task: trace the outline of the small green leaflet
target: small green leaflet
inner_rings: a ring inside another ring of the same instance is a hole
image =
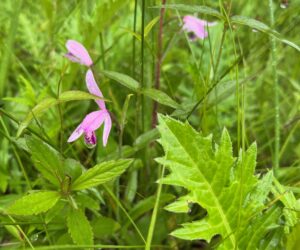
[[[129,166],[132,162],[134,160],[128,159],[120,159],[122,160],[111,161],[105,162],[98,164],[92,168],[91,168],[81,175],[72,185],[72,190],[81,190],[100,185],[109,181],[116,177],[120,176]]]
[[[54,191],[40,191],[26,195],[19,199],[15,201],[12,205],[8,207],[7,212],[7,213],[15,215],[33,215],[48,211],[51,208],[55,205],[60,198],[60,194],[58,192]]]
[[[93,245],[93,235],[92,228],[90,224],[83,211],[78,209],[70,209],[67,216],[67,222],[68,230],[74,242],[75,243],[79,245]]]
[[[141,88],[139,82],[127,75],[121,73],[109,71],[101,71],[105,76],[119,83],[133,91],[139,93],[143,94],[148,97],[161,104],[171,107],[175,109],[180,107],[180,105],[165,93],[162,91],[152,88]]]

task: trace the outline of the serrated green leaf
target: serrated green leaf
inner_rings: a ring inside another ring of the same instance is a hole
[[[281,227],[278,225],[282,211],[276,203],[267,210],[262,209],[268,204],[268,196],[270,192],[270,176],[259,180],[254,174],[256,163],[256,144],[252,144],[246,152],[241,151],[237,159],[233,157],[232,144],[228,132],[224,129],[219,145],[214,145],[211,136],[204,137],[189,125],[167,117],[159,116],[159,124],[158,128],[161,135],[161,143],[165,151],[165,157],[157,159],[159,163],[164,164],[170,171],[169,175],[160,180],[164,184],[181,186],[189,191],[186,197],[181,198],[170,206],[170,210],[176,212],[186,212],[185,204],[190,200],[199,205],[207,211],[207,215],[198,220],[183,224],[181,228],[174,231],[172,235],[182,239],[193,240],[200,239],[210,241],[214,235],[221,235],[222,240],[217,249],[254,249],[253,246],[258,246],[269,231]],[[248,242],[244,239],[245,235],[250,238],[252,248],[248,248]],[[256,189],[264,187],[269,188],[266,192],[260,192]],[[252,203],[255,198],[259,198],[258,202]],[[264,186],[262,182],[267,182]]]
[[[63,163],[63,159],[59,152],[54,149],[50,146],[41,140],[33,136],[29,137],[30,136],[26,137],[26,142],[32,156],[32,159],[37,170],[48,180],[54,185],[58,187],[60,186],[60,182],[64,177]]]
[[[72,190],[80,190],[85,189],[99,185],[107,182],[111,180],[116,177],[120,176],[129,166],[132,162],[134,160],[128,159],[120,159],[122,160],[110,161],[101,163],[88,170],[84,173],[74,182],[72,186]]]
[[[60,198],[60,194],[58,192],[54,191],[41,191],[33,193],[32,193],[25,196],[15,201],[12,205],[8,207],[7,212],[7,213],[17,215],[32,215],[37,214],[48,211],[51,208],[55,205]]]
[[[67,217],[67,222],[68,230],[74,242],[75,243],[79,245],[92,245],[93,243],[93,235],[92,228],[90,224],[83,211],[78,209],[71,209],[68,214]]]

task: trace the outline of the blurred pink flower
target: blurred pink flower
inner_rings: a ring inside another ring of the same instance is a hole
[[[68,40],[66,44],[67,50],[68,48],[68,52],[69,53],[65,54],[65,57],[74,62],[79,63],[83,65],[85,65],[89,67],[92,66],[93,62],[88,52],[83,45],[78,42],[74,40]]]
[[[89,146],[95,146],[97,142],[97,137],[96,139],[95,131],[104,123],[103,137],[102,138],[103,142],[103,146],[106,146],[110,132],[112,124],[111,118],[109,113],[106,108],[104,100],[95,100],[101,110],[89,113],[78,126],[71,135],[68,140],[68,142],[72,142],[76,140],[84,133],[84,137],[85,143]],[[99,97],[103,97],[102,93],[97,84],[94,77],[91,69],[89,69],[86,74],[86,81],[87,87],[90,93]]]
[[[187,15],[183,17],[183,23],[184,21],[183,29],[187,31],[192,33],[192,36],[189,38],[192,40],[199,39],[203,39],[207,37],[208,35],[207,31],[204,29],[209,26],[213,26],[217,23],[213,22],[207,22],[207,21],[196,18],[197,17]]]

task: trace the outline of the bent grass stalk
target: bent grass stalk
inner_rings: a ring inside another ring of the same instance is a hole
[[[275,127],[275,134],[274,153],[274,157],[273,161],[274,167],[273,166],[275,178],[276,177],[278,176],[279,163],[280,159],[280,123],[279,102],[279,86],[277,70],[277,49],[276,42],[275,38],[272,36],[270,37],[271,49],[272,66],[273,84],[274,99]],[[273,1],[269,0],[270,23],[272,29],[273,27],[274,29],[274,14]]]
[[[115,195],[107,186],[108,185],[103,185],[104,188],[108,193],[111,197],[116,203],[124,213],[129,220],[133,226],[144,243],[146,243],[145,239],[142,234],[141,232],[133,220],[128,213],[119,200]]]
[[[162,186],[162,182],[159,182],[156,199],[155,204],[153,211],[149,228],[147,238],[145,249],[146,250],[150,250],[151,248],[151,244],[155,227],[155,225],[157,217],[159,205],[160,198],[161,196]],[[163,178],[165,170],[165,166],[163,164],[161,172],[161,178]]]

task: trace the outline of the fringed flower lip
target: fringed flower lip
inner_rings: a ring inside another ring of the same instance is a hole
[[[91,147],[95,146],[97,144],[97,140],[95,132],[104,122],[103,136],[102,137],[103,146],[106,146],[111,129],[112,123],[110,115],[106,108],[104,100],[95,100],[98,105],[100,110],[89,113],[78,126],[71,135],[68,140],[68,142],[72,142],[80,138],[84,133],[84,139],[86,144]],[[91,94],[96,95],[100,97],[103,97],[102,93],[97,84],[91,69],[89,69],[86,74],[86,84],[88,89]]]
[[[188,15],[183,17],[183,21],[184,25],[183,26],[183,30],[187,31],[192,33],[190,38],[191,40],[202,39],[202,40],[208,36],[208,34],[206,30],[207,27],[216,25],[218,23],[214,22],[208,22],[205,20],[199,19],[193,16]]]
[[[90,67],[93,65],[93,62],[88,52],[84,46],[80,43],[74,40],[68,40],[66,44],[66,47],[68,51],[68,53],[64,55],[67,58],[73,62],[74,62]]]

